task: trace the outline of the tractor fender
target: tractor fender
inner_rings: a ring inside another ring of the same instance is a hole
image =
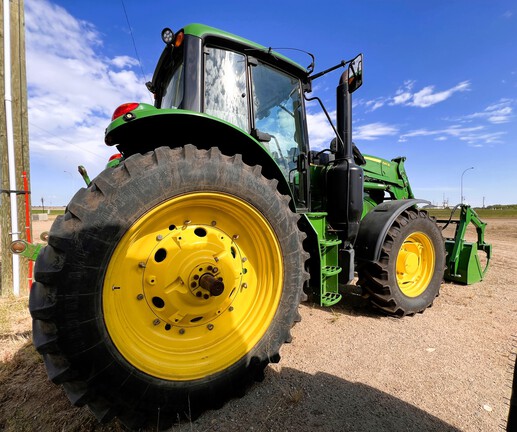
[[[404,199],[384,202],[372,209],[361,221],[358,234],[355,245],[356,257],[358,261],[364,261],[375,262],[379,260],[382,246],[385,240],[388,230],[399,215],[405,210],[419,203],[431,204],[429,201],[420,199]]]
[[[105,143],[110,146],[115,145],[125,158],[137,153],[143,154],[159,147],[166,146],[173,148],[182,147],[188,144],[193,144],[199,149],[208,149],[212,147],[218,147],[223,154],[230,156],[241,154],[244,162],[251,166],[260,165],[264,176],[269,179],[276,179],[278,183],[277,189],[283,194],[291,197],[291,209],[295,212],[295,204],[291,189],[281,170],[265,146],[246,132],[230,123],[206,114],[191,111],[176,109],[158,109],[148,104],[140,104],[145,108],[132,111],[128,121],[120,117],[109,125],[106,131]]]

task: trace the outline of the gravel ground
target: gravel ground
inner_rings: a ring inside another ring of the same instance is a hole
[[[303,320],[292,329],[293,341],[281,348],[282,359],[279,364],[269,366],[264,381],[252,387],[245,397],[228,402],[221,410],[208,412],[193,422],[182,421],[172,427],[173,431],[417,431],[495,431],[506,429],[511,374],[513,370],[512,337],[517,335],[517,290],[514,283],[517,273],[517,219],[500,220],[491,219],[486,236],[494,249],[490,271],[483,282],[470,286],[444,284],[434,306],[423,313],[401,319],[382,316],[370,308],[364,299],[348,294],[343,302],[332,308],[323,308],[307,303],[299,307]],[[48,392],[58,392],[56,398],[62,400],[60,415],[52,423],[56,430],[123,430],[117,423],[106,426],[96,426],[92,420],[70,425],[70,415],[88,419],[87,410],[70,409],[62,411],[67,402],[59,387],[43,384],[24,398],[44,398]],[[40,361],[34,373],[44,379],[43,366]],[[35,237],[45,227],[35,222]],[[7,400],[0,389],[0,405]],[[2,364],[8,364],[10,360],[4,354]],[[7,388],[10,383],[0,381]]]

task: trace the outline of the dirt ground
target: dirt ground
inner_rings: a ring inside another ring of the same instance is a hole
[[[517,259],[517,219],[490,219],[485,239],[494,245],[490,271],[483,282],[470,286],[444,283],[433,307],[421,314],[401,319],[385,317],[372,310],[362,298],[350,295],[334,308],[322,308],[307,302],[300,307],[302,319],[292,330],[293,342],[281,348],[282,362],[268,367],[264,382],[254,385],[243,398],[230,401],[221,410],[208,412],[192,423],[184,420],[171,427],[173,431],[485,431],[505,430],[512,374],[517,342]],[[71,408],[61,389],[47,381],[43,363],[30,344],[30,319],[26,308],[27,300],[2,299],[0,305],[3,332],[0,336],[0,430],[13,431],[53,430],[80,431],[117,431],[125,429],[116,422],[100,427],[86,408]],[[37,221],[34,225],[35,237],[49,225]]]

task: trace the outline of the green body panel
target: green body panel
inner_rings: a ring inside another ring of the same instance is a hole
[[[319,290],[314,289],[314,293],[318,298],[321,306],[331,306],[339,302],[342,296],[339,293],[338,275],[342,270],[338,263],[338,257],[339,246],[342,242],[338,238],[336,234],[328,230],[326,218],[327,213],[323,212],[313,212],[304,214],[312,225],[318,238],[318,254],[320,263],[319,268],[320,272],[319,276],[320,284]]]
[[[390,161],[370,155],[363,155],[367,163],[362,166],[364,173],[364,194],[363,217],[377,205],[383,201],[385,193],[389,194],[391,199],[409,199],[414,198],[404,166],[405,157],[401,157],[395,158]]]
[[[248,155],[251,160],[247,163],[251,165],[261,165],[268,178],[275,178],[280,182],[279,189],[282,193],[290,195],[294,199],[291,187],[278,165],[267,148],[260,142],[243,130],[228,122],[207,114],[179,109],[160,109],[148,104],[140,104],[137,108],[130,112],[129,121],[127,114],[116,119],[109,124],[106,130],[105,141],[108,146],[116,145],[119,149],[124,146],[126,154],[129,148],[130,153],[153,150],[160,146],[178,147],[187,144],[193,144],[205,148],[210,148],[215,143],[224,154],[242,153],[244,157]],[[149,143],[150,147],[143,148],[141,143]]]
[[[484,235],[486,224],[480,220],[476,212],[469,205],[460,205],[461,211],[460,216],[458,220],[439,220],[438,223],[452,223],[456,225],[455,234],[453,238],[447,238],[445,242],[447,257],[444,278],[453,282],[465,284],[472,284],[482,280],[486,274],[491,256],[492,249],[491,245],[487,244],[484,239]],[[477,242],[465,242],[465,235],[469,224],[473,224],[476,229],[477,237]],[[482,265],[479,252],[485,253],[486,262]]]
[[[275,57],[284,61],[299,69],[304,74],[308,73],[306,69],[289,58],[269,48],[249,40],[225,31],[202,24],[196,23],[187,25],[183,28],[184,34],[192,35],[204,39],[205,37],[212,36],[223,38],[228,41],[234,42],[239,44],[246,45],[255,50],[267,52]]]

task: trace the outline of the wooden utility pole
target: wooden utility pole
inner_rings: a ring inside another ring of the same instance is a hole
[[[24,0],[10,0],[11,92],[16,186],[9,185],[9,169],[7,147],[6,112],[4,62],[4,36],[3,2],[0,0],[0,94],[1,98],[0,109],[0,154],[1,158],[0,171],[0,199],[1,277],[0,294],[5,295],[13,292],[13,272],[12,257],[9,247],[11,240],[11,234],[14,230],[19,233],[19,239],[27,239],[27,229],[32,230],[30,217],[26,217],[25,196],[21,193],[16,194],[18,221],[18,227],[11,227],[11,216],[10,197],[15,196],[5,192],[11,190],[22,191],[24,187],[23,172],[25,172],[30,183],[29,147],[28,136],[27,82],[26,77],[25,42]],[[20,257],[20,293],[25,295],[28,291],[28,261]]]

